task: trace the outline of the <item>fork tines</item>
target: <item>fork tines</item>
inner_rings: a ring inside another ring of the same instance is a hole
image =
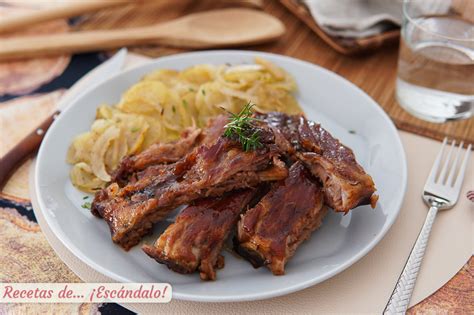
[[[465,142],[461,141],[456,151],[455,149],[456,145],[456,141],[452,139],[450,148],[444,160],[444,163],[442,163],[444,152],[448,142],[448,138],[444,138],[441,149],[434,163],[429,177],[427,182],[445,186],[452,187],[459,192],[466,170],[468,161],[472,146],[472,144],[469,144],[460,165],[459,166],[459,161],[462,154],[464,143]],[[454,158],[452,156],[455,150],[456,152]],[[443,164],[441,170],[440,168],[440,164]]]

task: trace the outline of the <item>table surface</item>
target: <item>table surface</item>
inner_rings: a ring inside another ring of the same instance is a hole
[[[253,49],[284,54],[314,63],[338,73],[360,87],[381,104],[394,103],[394,84],[398,51],[397,47],[387,47],[369,55],[354,57],[343,56],[332,50],[307,27],[276,1],[267,1],[262,3],[265,11],[281,19],[287,28],[287,33],[280,41],[271,44],[259,45]],[[8,226],[11,230],[0,231],[0,238],[5,240],[16,229],[26,230],[25,238],[16,242],[34,240],[39,246],[43,261],[47,257],[47,264],[54,272],[38,267],[45,275],[43,279],[69,282],[80,281],[55,255],[40,232],[39,227],[29,219],[28,209],[29,205],[25,179],[26,164],[13,177],[0,195],[0,222],[10,222]],[[167,20],[197,10],[217,7],[214,1],[202,1],[198,3],[186,0],[181,0],[177,6],[171,6],[163,1],[158,10],[135,9],[142,14],[140,19],[123,18],[128,11],[122,9],[100,12],[80,18],[75,28],[86,29],[99,25],[103,28],[111,28],[119,24],[123,26],[131,26],[148,24],[152,21]],[[474,308],[472,298],[472,270],[474,259],[471,258],[457,275],[431,296],[410,309],[409,313],[424,313],[445,311],[455,313]],[[0,124],[2,120],[2,114],[6,115],[14,105],[35,103],[40,116],[46,116],[62,92],[58,89],[26,103],[24,96],[0,103]],[[152,56],[161,56],[178,52],[182,50],[159,47],[136,47],[133,51]],[[12,69],[15,63],[0,64],[0,70],[10,68],[10,77],[0,74],[0,98],[17,74]],[[28,123],[19,125],[24,126],[13,139],[19,139],[21,134],[26,134],[34,125],[35,119],[24,118]],[[80,312],[89,310],[93,313],[98,310],[98,306],[83,305],[76,308],[65,308],[64,311],[76,310]],[[8,144],[5,148],[0,148],[0,155],[4,154],[6,149],[13,144],[3,133],[0,137],[0,142]],[[19,278],[23,281],[42,279],[24,270],[24,275]],[[9,281],[9,271],[0,271],[0,281]],[[0,242],[0,247],[6,251],[12,251],[11,243]],[[26,261],[34,261],[38,254],[30,256],[20,256]],[[111,305],[100,310],[113,313],[116,306]],[[36,306],[35,312],[47,310],[42,306]],[[16,311],[25,310],[24,306],[17,306]],[[61,62],[56,60],[55,66],[60,67]],[[223,5],[228,5],[230,1],[222,1]],[[470,305],[462,305],[466,301],[470,301]],[[18,212],[27,218],[19,217]],[[440,132],[446,129],[442,125]],[[71,62],[81,58],[73,58]],[[258,4],[260,1],[250,1]]]

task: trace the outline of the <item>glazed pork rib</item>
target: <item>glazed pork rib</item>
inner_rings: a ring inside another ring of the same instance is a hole
[[[226,239],[236,223],[242,210],[246,208],[255,193],[254,190],[247,189],[242,191],[230,192],[221,197],[207,198],[196,201],[182,211],[176,219],[155,242],[153,246],[145,245],[141,248],[150,256],[158,262],[166,265],[171,269],[180,273],[192,273],[199,269],[201,280],[216,280],[216,269],[222,268],[224,264],[224,257],[220,253]]]
[[[181,135],[179,140],[168,143],[158,143],[154,144],[142,152],[136,155],[131,155],[123,158],[120,164],[113,174],[112,182],[116,182],[121,186],[126,185],[136,173],[140,172],[151,166],[163,164],[167,164],[177,162],[191,152],[196,146],[212,144],[222,133],[224,127],[228,119],[224,116],[217,116],[209,122],[207,128],[203,129],[187,128]]]
[[[265,265],[276,275],[284,274],[285,265],[295,252],[298,247],[315,229],[319,227],[327,209],[323,204],[324,197],[320,186],[315,180],[311,179],[310,175],[301,162],[297,162],[291,166],[287,179],[274,183],[270,190],[255,207],[245,212],[238,223],[237,236],[234,242],[236,251],[251,262],[254,267],[259,267]]]
[[[192,150],[195,146],[201,133],[201,129],[187,129],[181,134],[181,138],[176,141],[168,143],[158,143],[154,144],[142,152],[136,155],[132,155],[124,157],[112,177],[112,182],[116,182],[123,186],[127,184],[135,173],[145,170],[147,167],[160,164],[165,164],[177,162]]]
[[[296,160],[302,161],[315,177],[320,179],[324,188],[325,203],[337,211],[347,212],[360,205],[370,204],[374,208],[378,197],[374,193],[376,189],[372,179],[356,161],[353,151],[342,143],[319,125],[298,115],[290,116],[283,113],[276,112],[267,114],[258,114],[258,118],[272,128],[273,132],[287,141],[280,141],[280,147]]]
[[[103,218],[108,223],[112,236],[112,240],[127,250],[138,243],[142,237],[150,231],[154,223],[162,219],[172,210],[181,205],[189,203],[197,199],[210,196],[219,196],[226,192],[243,188],[254,187],[262,182],[279,180],[286,177],[288,173],[286,166],[278,159],[279,155],[278,151],[270,145],[266,145],[256,151],[243,152],[240,143],[221,137],[211,146],[202,145],[198,147],[184,159],[173,164],[157,165],[147,168],[137,181],[133,182],[121,188],[115,182],[97,193],[92,204],[92,212],[96,215]]]

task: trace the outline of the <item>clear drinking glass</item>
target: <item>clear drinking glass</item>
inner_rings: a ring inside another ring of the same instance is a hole
[[[410,113],[420,118],[435,122],[468,118],[473,115],[474,105],[474,0],[405,0],[403,4],[403,22],[401,34],[396,95],[399,104]]]

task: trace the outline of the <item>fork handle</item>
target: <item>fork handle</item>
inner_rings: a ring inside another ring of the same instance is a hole
[[[420,267],[428,241],[432,226],[436,217],[438,211],[438,207],[432,206],[429,210],[423,226],[400,276],[384,311],[384,314],[404,314],[408,307]]]

